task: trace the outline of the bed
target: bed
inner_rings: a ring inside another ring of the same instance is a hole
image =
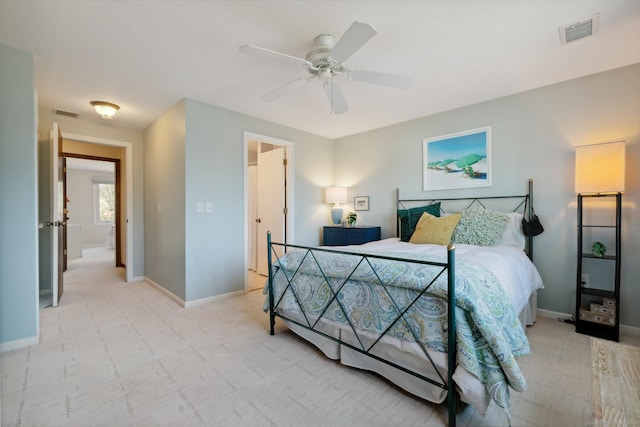
[[[375,372],[411,393],[434,403],[448,402],[449,426],[455,426],[457,407],[456,396],[483,414],[493,399],[510,419],[509,387],[521,391],[527,387],[515,359],[530,352],[523,326],[535,322],[536,291],[542,287],[540,276],[530,260],[532,246],[531,239],[522,235],[520,221],[532,194],[532,182],[526,195],[465,199],[463,210],[451,213],[446,211],[444,205],[460,203],[462,199],[418,200],[402,200],[397,192],[398,236],[358,246],[334,247],[310,247],[272,242],[269,235],[269,274],[265,307],[270,312],[270,333],[274,334],[275,318],[279,317],[290,330],[317,346],[325,355],[346,365]],[[427,236],[446,222],[445,238],[464,241],[465,233],[487,234],[487,224],[463,222],[463,217],[489,215],[506,217],[500,236],[492,236],[494,245],[459,243],[446,245],[423,242],[418,234],[426,229]],[[507,202],[514,200],[516,208],[501,212],[486,207],[489,201]],[[435,213],[436,208],[439,215],[423,215],[425,211]],[[455,221],[453,232],[446,234]],[[422,204],[416,208],[407,204]]]

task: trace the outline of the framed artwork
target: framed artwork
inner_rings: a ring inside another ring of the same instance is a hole
[[[423,140],[423,191],[434,190],[485,187],[492,185],[491,142],[491,126],[474,129]]]
[[[369,196],[357,196],[355,197],[354,198],[354,209],[357,211],[368,211],[369,209]]]

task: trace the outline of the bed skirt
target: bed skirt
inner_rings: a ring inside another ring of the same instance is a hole
[[[447,398],[447,391],[408,373],[363,354],[337,342],[299,326],[294,323],[281,319],[290,330],[319,348],[329,358],[340,361],[344,365],[375,372],[409,393],[434,403],[441,403]],[[438,380],[438,375],[433,367],[426,359],[419,346],[415,343],[401,342],[395,339],[386,337],[376,345],[376,355],[388,360],[426,377]],[[454,374],[454,378],[461,400],[474,406],[481,414],[485,413],[490,401],[490,397],[485,388],[475,376],[463,368],[459,366]],[[340,326],[325,322],[322,327],[324,332],[345,342],[358,346],[352,331]],[[529,298],[529,302],[520,313],[519,318],[524,328],[533,324],[536,320],[537,294],[533,293]],[[445,353],[428,350],[429,355],[438,367],[442,376],[446,379],[447,373],[447,362]]]

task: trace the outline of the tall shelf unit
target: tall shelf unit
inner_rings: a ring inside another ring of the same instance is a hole
[[[621,248],[621,199],[622,193],[590,194],[578,194],[577,219],[577,250],[576,312],[575,321],[576,332],[616,341],[619,340]],[[604,220],[600,217],[591,223],[584,223],[585,211],[585,201],[597,198],[615,198],[615,218]],[[615,252],[599,256],[591,252],[591,242],[585,247],[585,236],[593,240],[594,236],[604,236],[608,242],[613,240]],[[585,274],[590,275],[594,280],[585,281]]]

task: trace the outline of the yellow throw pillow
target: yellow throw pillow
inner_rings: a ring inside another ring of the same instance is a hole
[[[417,244],[429,244],[448,245],[451,241],[452,234],[461,217],[460,213],[451,214],[443,217],[436,217],[424,212],[418,222],[409,242]]]

